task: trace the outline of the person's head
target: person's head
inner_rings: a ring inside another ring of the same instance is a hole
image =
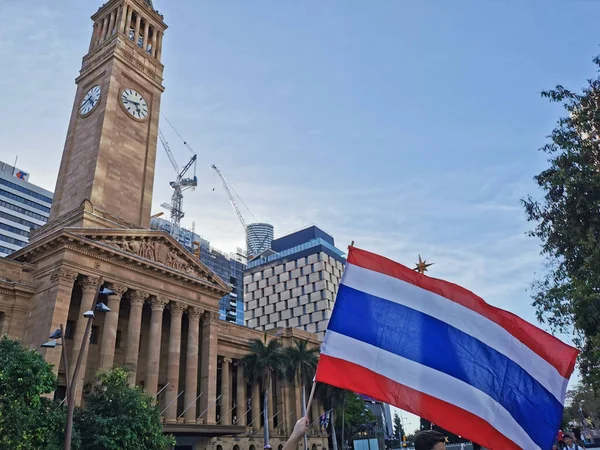
[[[552,450],[558,450],[558,448],[559,448],[557,443],[554,443],[552,447]]]
[[[568,434],[564,434],[564,441],[567,446],[571,446],[573,442],[572,436]]]
[[[436,431],[432,430],[426,430],[417,434],[415,441],[415,450],[445,450],[445,437],[440,433]]]

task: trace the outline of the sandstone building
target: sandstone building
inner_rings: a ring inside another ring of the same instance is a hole
[[[248,383],[237,361],[247,353],[248,339],[263,338],[262,332],[218,320],[219,301],[231,288],[168,234],[149,229],[160,103],[163,87],[162,42],[167,27],[150,0],[109,0],[92,16],[93,28],[89,49],[76,82],[77,89],[48,223],[32,232],[29,245],[0,260],[0,334],[8,334],[39,350],[53,366],[64,388],[67,368],[61,365],[61,348],[39,349],[50,333],[61,325],[66,326],[66,350],[71,362],[80,354],[86,320],[82,312],[90,309],[97,289],[104,284],[115,293],[101,299],[112,310],[93,319],[91,339],[83,358],[83,379],[74,392],[79,404],[83,392],[98,371],[122,364],[131,370],[131,383],[142,384],[149,393],[157,394],[167,432],[175,434],[178,442],[177,449],[252,450],[262,449],[260,387]],[[273,448],[281,447],[301,411],[298,388],[277,379],[269,396]],[[281,338],[288,343],[297,336],[317,344],[316,335],[289,329],[268,335],[267,339]],[[323,450],[328,440],[315,429],[309,439],[310,450]],[[314,405],[312,417],[318,417],[318,406]]]

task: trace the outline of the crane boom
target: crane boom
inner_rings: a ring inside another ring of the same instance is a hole
[[[168,143],[161,130],[159,128],[158,132],[159,138],[165,150],[170,161],[174,168],[176,173],[179,174],[180,170]]]
[[[217,166],[213,164],[209,167],[216,172],[219,177],[233,207],[236,212],[239,219],[245,231],[247,230],[247,225],[237,205],[226,180]]]

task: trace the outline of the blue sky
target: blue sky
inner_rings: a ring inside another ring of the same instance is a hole
[[[527,288],[543,267],[538,242],[524,235],[529,227],[518,199],[536,191],[531,178],[545,166],[545,156],[538,152],[562,111],[539,97],[541,91],[559,83],[577,89],[596,71],[591,60],[598,52],[597,27],[600,4],[593,1],[423,1],[393,0],[265,1],[261,2],[154,0],[169,26],[164,43],[165,83],[162,111],[198,153],[199,188],[185,196],[186,224],[192,226],[217,247],[230,252],[243,244],[243,230],[209,164],[217,164],[258,219],[273,222],[278,236],[313,223],[333,234],[339,247],[345,248],[353,239],[357,245],[412,266],[419,254],[435,263],[429,274],[464,285],[490,302],[535,321]],[[92,24],[88,17],[104,2],[28,0],[27,12],[15,0],[0,0],[0,57],[4,64],[0,83],[0,158],[11,163],[18,154],[20,167],[32,173],[31,180],[53,191],[75,90],[74,81],[88,47]],[[175,176],[163,150],[159,148],[154,196],[155,212],[171,197],[168,182]],[[182,165],[188,152],[166,124],[161,125]]]

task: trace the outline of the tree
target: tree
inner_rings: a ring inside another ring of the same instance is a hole
[[[600,415],[600,399],[589,386],[579,382],[574,388],[567,391],[566,398],[566,404],[563,416],[562,429],[568,429],[570,423],[574,422],[578,424],[582,424],[585,428],[596,428],[600,423],[599,419]]]
[[[81,450],[136,450],[140,449],[153,450],[163,450],[175,443],[172,437],[164,435],[160,419],[160,411],[153,398],[138,387],[129,386],[129,375],[127,371],[121,368],[115,368],[98,376],[98,382],[86,397],[85,408],[76,411],[75,424],[81,436],[86,436],[81,445]]]
[[[576,334],[576,343],[582,350],[579,363],[583,381],[593,387],[596,392],[600,389],[600,174],[600,78],[591,79],[580,94],[572,92],[561,86],[542,93],[543,97],[562,104],[568,114],[560,120],[550,136],[550,142],[540,149],[549,155],[549,167],[533,178],[545,195],[539,202],[530,196],[522,201],[529,221],[537,224],[529,234],[542,240],[542,253],[548,259],[548,270],[544,277],[533,284],[533,304],[536,308],[538,319],[550,325],[553,330],[566,331],[573,327]],[[600,58],[593,60],[600,67]]]
[[[54,391],[57,382],[51,366],[43,358],[38,352],[25,348],[20,342],[4,336],[0,340],[0,449],[21,450],[39,448],[53,450],[62,448],[66,418],[65,410],[55,402],[43,396]]]
[[[315,396],[322,404],[326,411],[331,411],[330,418],[332,444],[333,450],[338,450],[338,446],[336,430],[336,418],[337,416],[336,411],[344,408],[345,400],[348,391],[323,383],[319,383],[316,387]],[[342,434],[342,444],[344,439],[343,432]]]
[[[394,435],[397,439],[401,441],[403,436],[404,436],[404,432],[399,414],[395,412],[393,420],[394,431]]]
[[[265,333],[264,342],[259,339],[254,339],[249,342],[250,353],[243,357],[241,363],[250,382],[254,382],[261,383],[263,388],[263,408],[264,430],[264,446],[269,445],[269,427],[268,392],[272,385],[272,380],[278,375],[282,374],[284,369],[284,359],[281,342],[277,339],[273,339],[267,343],[267,337]]]

